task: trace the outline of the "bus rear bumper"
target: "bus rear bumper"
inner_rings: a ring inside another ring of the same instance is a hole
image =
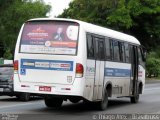
[[[19,92],[23,92],[32,93],[46,95],[58,95],[67,96],[65,95],[74,96],[83,96],[83,89],[82,85],[83,86],[81,82],[79,82],[83,80],[76,80],[80,78],[76,78],[75,82],[73,83],[75,84],[70,85],[54,84],[37,83],[21,82],[18,80],[14,80],[14,91]]]

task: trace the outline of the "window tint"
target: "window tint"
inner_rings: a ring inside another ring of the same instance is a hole
[[[105,44],[106,50],[105,48],[106,52],[106,60],[111,60],[111,46],[110,41],[107,37],[105,40]]]
[[[121,51],[119,52],[121,52],[120,57],[122,62],[125,62],[125,52],[124,43],[120,43],[121,47]]]
[[[104,55],[104,40],[101,38],[94,38],[96,43],[96,59],[103,60],[104,60],[105,56]]]
[[[140,48],[138,48],[138,56],[139,64],[143,66],[144,64],[142,57],[142,52]]]
[[[102,41],[97,42],[99,43],[99,57],[101,60],[105,58],[104,53],[104,42]]]
[[[98,42],[97,43],[98,38],[94,38],[95,42],[94,40],[96,47],[95,46],[96,52],[95,50],[96,54],[95,52],[96,59],[99,59],[99,53]]]
[[[91,35],[87,35],[87,58],[94,58],[94,49],[93,40]]]
[[[124,43],[125,53],[125,60],[126,62],[130,62],[130,48],[128,43]]]
[[[113,41],[113,57],[114,61],[120,61],[120,49],[119,42],[114,40]]]
[[[129,43],[120,41],[114,39],[108,38],[107,37],[103,38],[103,36],[99,36],[95,35],[87,34],[87,56],[89,59],[93,59],[104,60],[104,59],[108,60],[112,60],[118,62],[123,62],[130,63],[131,61],[131,54],[130,56],[131,49],[131,45]],[[143,58],[141,48],[138,48],[139,62],[142,66],[143,64]]]

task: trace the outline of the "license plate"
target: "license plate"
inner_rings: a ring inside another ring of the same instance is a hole
[[[3,88],[0,88],[0,92],[3,92]]]
[[[49,86],[39,86],[39,91],[51,92],[51,87]]]

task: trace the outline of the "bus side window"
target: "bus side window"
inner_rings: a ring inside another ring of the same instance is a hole
[[[116,62],[120,61],[120,46],[118,41],[114,40],[113,41],[113,57],[114,61],[118,61]]]
[[[104,49],[104,41],[100,41],[98,42],[99,44],[99,57],[102,61],[103,60],[105,59],[105,55],[104,52],[105,54]]]
[[[120,57],[122,62],[125,62],[125,50],[124,43],[122,42],[120,42],[120,48],[121,46],[120,53]]]
[[[142,57],[142,52],[140,48],[138,48],[138,56],[139,64],[143,66],[144,66],[144,63]]]
[[[105,38],[105,49],[106,53],[105,57],[106,55],[106,60],[111,60],[111,56],[112,58],[111,53],[111,43],[109,39],[107,38]]]
[[[96,53],[96,59],[100,60],[104,60],[105,59],[105,55],[104,52],[105,54],[104,47],[104,39],[102,38],[94,37],[94,41],[96,46],[95,45]]]
[[[124,43],[125,53],[125,60],[128,64],[130,61],[130,48],[128,43]]]
[[[92,36],[88,34],[87,37],[87,58],[92,59],[94,59],[94,49],[93,40]]]

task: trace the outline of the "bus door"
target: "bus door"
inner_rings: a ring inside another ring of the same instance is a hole
[[[134,95],[138,94],[138,51],[136,46],[131,46],[131,89],[132,95]]]
[[[95,49],[95,55],[96,59],[95,64],[96,71],[95,72],[94,89],[93,94],[93,100],[102,99],[103,81],[104,81],[104,63],[105,63],[104,61],[105,57],[104,52],[105,48],[104,50],[105,41],[104,43],[104,38],[100,38],[96,37],[95,39],[94,37]]]

